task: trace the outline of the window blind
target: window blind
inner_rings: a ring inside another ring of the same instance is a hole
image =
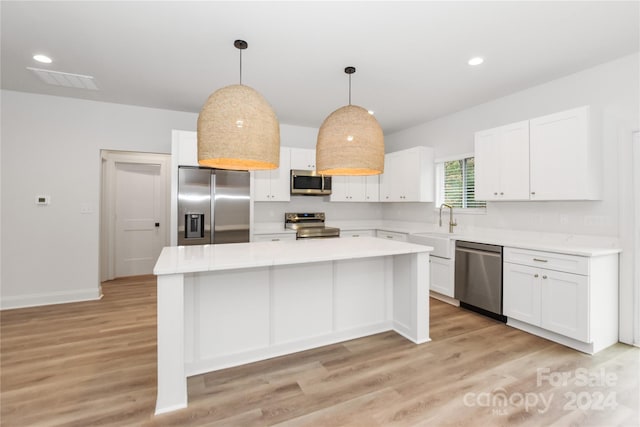
[[[475,200],[475,178],[474,171],[475,167],[474,157],[443,162],[438,164],[437,170],[438,176],[438,203],[445,203],[449,204],[455,208],[485,208],[487,204],[483,201],[479,201]]]

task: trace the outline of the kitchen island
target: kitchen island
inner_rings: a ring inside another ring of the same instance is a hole
[[[417,344],[429,341],[429,255],[431,247],[366,237],[357,239],[321,239],[192,246],[164,247],[154,269],[157,276],[158,358],[158,387],[156,415],[187,407],[187,377],[386,331],[393,330]]]

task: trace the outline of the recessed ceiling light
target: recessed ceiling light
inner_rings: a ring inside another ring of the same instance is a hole
[[[48,64],[52,63],[52,59],[49,57],[45,55],[39,54],[37,54],[33,56],[33,59],[41,63],[45,63]]]
[[[484,61],[485,60],[481,57],[473,57],[475,58],[471,58],[468,62],[469,65],[474,66],[482,64]]]

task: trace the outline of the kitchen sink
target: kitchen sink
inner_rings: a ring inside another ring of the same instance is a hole
[[[433,247],[434,249],[430,254],[434,256],[444,258],[452,258],[452,249],[454,246],[453,235],[444,233],[439,233],[429,232],[427,233],[417,233],[408,235],[408,241],[412,243],[424,245]]]

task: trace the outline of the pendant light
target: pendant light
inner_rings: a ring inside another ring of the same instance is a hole
[[[362,107],[351,104],[351,76],[356,70],[352,66],[344,68],[345,73],[349,75],[349,105],[337,109],[325,119],[319,130],[316,148],[316,168],[318,173],[328,175],[374,175],[382,173],[384,169],[384,136],[381,128],[374,116]]]
[[[227,86],[216,91],[209,97],[199,114],[197,123],[198,163],[203,166],[222,169],[243,170],[257,170],[274,169],[279,166],[280,133],[278,120],[274,111],[262,95],[255,90],[242,84],[242,51],[249,46],[245,40],[236,40],[233,45],[240,51],[240,84]]]

